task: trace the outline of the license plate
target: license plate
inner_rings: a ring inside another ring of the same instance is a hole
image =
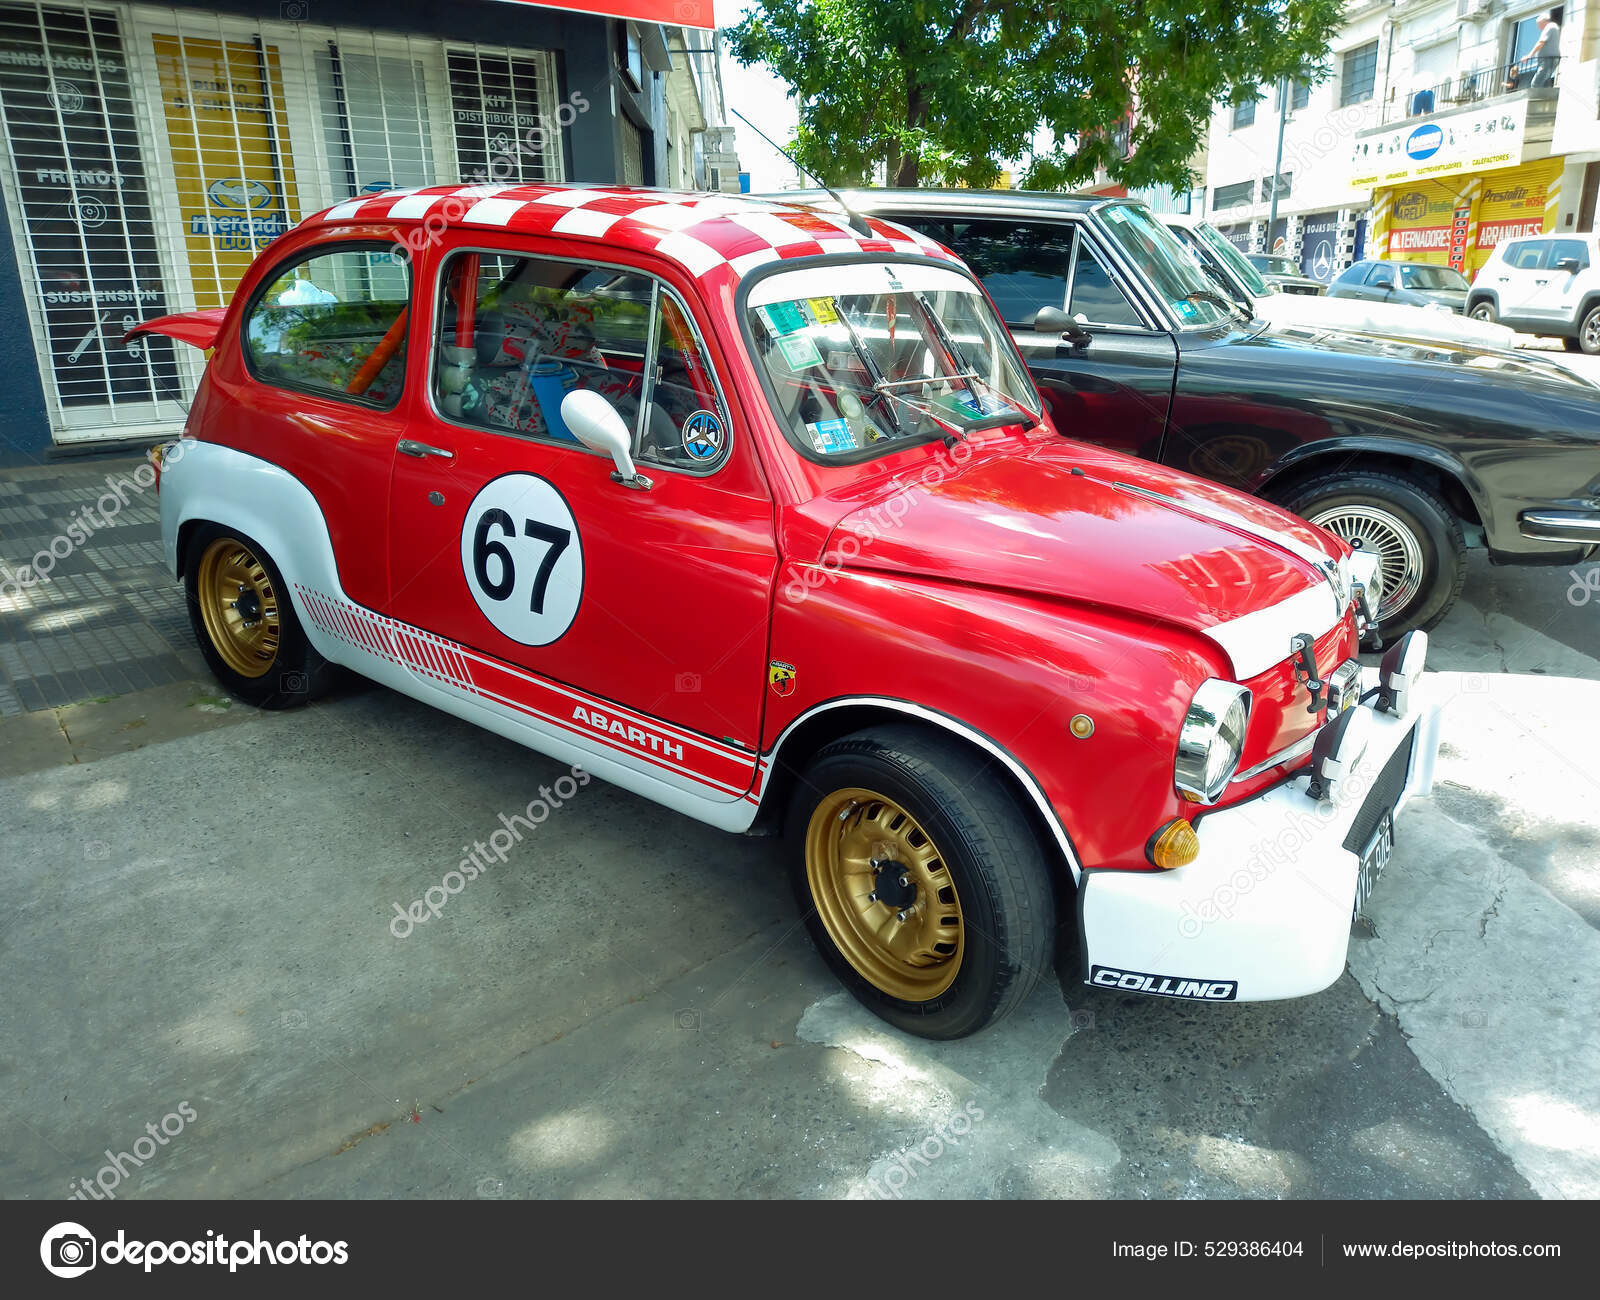
[[[1386,812],[1361,855],[1352,918],[1359,917],[1377,882],[1383,872],[1392,853],[1394,838],[1393,810]]]

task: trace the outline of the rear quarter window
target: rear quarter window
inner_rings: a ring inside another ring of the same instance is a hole
[[[244,352],[252,374],[259,381],[388,409],[399,400],[403,384],[411,282],[410,263],[390,244],[363,245],[311,252],[274,270],[249,307],[243,331]]]

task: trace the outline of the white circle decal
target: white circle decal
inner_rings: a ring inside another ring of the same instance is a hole
[[[584,577],[583,557],[576,521],[561,494],[549,481],[531,474],[507,474],[491,481],[481,489],[466,512],[461,539],[461,558],[464,577],[476,603],[487,619],[505,636],[523,645],[542,646],[556,641],[571,627],[581,601]]]

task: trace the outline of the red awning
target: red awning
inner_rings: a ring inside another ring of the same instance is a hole
[[[504,0],[507,2],[583,12],[597,15],[665,25],[697,28],[710,30],[716,27],[712,0]]]

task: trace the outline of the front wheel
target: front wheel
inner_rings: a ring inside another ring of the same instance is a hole
[[[1600,355],[1600,305],[1596,305],[1585,314],[1576,341],[1576,349],[1587,355]]]
[[[1050,966],[1056,922],[1049,862],[1028,818],[992,761],[959,743],[914,726],[890,726],[853,734],[822,749],[799,781],[788,819],[792,880],[808,929],[822,957],[857,998],[886,1022],[933,1040],[963,1038],[1012,1012]]]
[[[1446,505],[1426,487],[1409,477],[1373,471],[1357,471],[1349,474],[1325,476],[1299,487],[1282,502],[1286,508],[1359,548],[1378,555],[1384,588],[1378,613],[1381,634],[1386,643],[1414,628],[1431,628],[1443,618],[1461,591],[1465,576],[1465,543],[1461,525]]]
[[[1496,310],[1492,302],[1485,300],[1474,305],[1470,310],[1470,315],[1472,319],[1490,323],[1494,323],[1498,319]]]
[[[331,683],[337,670],[311,646],[295,614],[282,577],[264,549],[243,533],[208,524],[199,529],[189,543],[184,570],[189,618],[204,659],[220,683],[235,696],[260,708],[277,709],[299,706],[319,696]]]

